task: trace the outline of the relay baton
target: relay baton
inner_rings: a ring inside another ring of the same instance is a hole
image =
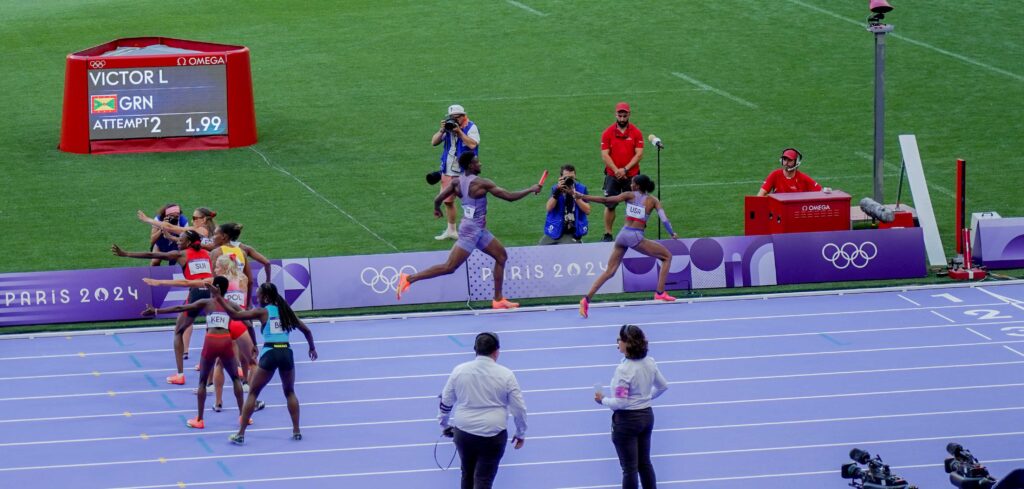
[[[549,174],[548,170],[544,170],[539,182],[539,185],[543,186],[544,183]]]

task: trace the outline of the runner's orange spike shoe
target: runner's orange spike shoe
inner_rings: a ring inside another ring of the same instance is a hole
[[[492,300],[492,309],[511,309],[518,308],[520,304],[518,303],[512,302],[507,299],[503,297],[501,300],[497,301]]]
[[[408,279],[409,275],[405,273],[401,273],[399,277],[399,281],[396,290],[396,299],[401,301],[401,295],[409,288],[411,284]]]
[[[204,420],[200,420],[195,418],[189,419],[186,423],[188,427],[196,429],[204,429],[205,425]]]
[[[657,291],[654,296],[654,300],[664,301],[669,302],[675,301],[677,299],[669,294],[665,291],[657,294]]]
[[[582,318],[588,318],[589,310],[589,301],[587,297],[583,297],[580,301],[579,306],[579,313]]]
[[[165,381],[169,384],[180,385],[185,385],[185,378],[184,374],[175,374],[177,375],[168,376]]]

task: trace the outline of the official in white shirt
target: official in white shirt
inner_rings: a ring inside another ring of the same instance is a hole
[[[637,475],[644,489],[656,489],[656,477],[650,457],[651,436],[653,431],[654,419],[651,401],[666,391],[669,385],[660,372],[653,358],[647,356],[648,342],[642,330],[634,325],[625,325],[620,328],[617,340],[618,349],[625,357],[616,369],[610,385],[612,395],[607,397],[601,392],[595,392],[595,402],[613,409],[612,426],[612,438],[622,469],[622,489],[638,489]]]
[[[516,430],[512,443],[515,450],[523,447],[526,428],[526,407],[516,378],[511,370],[497,363],[500,345],[497,334],[486,332],[478,334],[474,342],[475,360],[459,364],[452,372],[442,392],[439,408],[439,421],[446,435],[452,436],[460,457],[462,474],[461,489],[491,489],[508,438],[507,419],[510,412],[514,420]]]

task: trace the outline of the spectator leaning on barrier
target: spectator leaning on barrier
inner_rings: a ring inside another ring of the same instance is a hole
[[[640,173],[639,164],[642,158],[644,145],[642,133],[636,126],[629,122],[630,112],[629,103],[621,102],[615,106],[616,114],[616,121],[603,132],[601,139],[601,155],[605,165],[604,196],[611,197],[625,191],[629,191],[632,178]],[[612,229],[614,224],[617,202],[606,204],[604,215],[604,232],[603,241],[609,242],[613,240]]]
[[[478,127],[467,117],[465,109],[460,105],[454,104],[448,107],[446,119],[442,120],[438,131],[433,134],[431,142],[434,147],[443,143],[443,148],[440,157],[441,186],[439,192],[443,192],[453,177],[461,175],[463,171],[459,164],[458,157],[468,150],[477,155],[480,138]],[[456,229],[456,212],[454,202],[455,197],[451,196],[444,201],[445,212],[447,221],[447,228],[440,234],[434,238],[438,240],[451,239],[458,239],[458,233]]]
[[[547,213],[544,228],[544,234],[541,238],[539,244],[544,245],[568,243],[580,243],[582,238],[588,231],[588,216],[590,212],[590,204],[580,198],[576,198],[574,194],[587,194],[587,187],[576,180],[575,166],[569,164],[561,166],[561,176],[551,189],[551,195],[546,204]]]
[[[507,424],[511,413],[516,429],[512,443],[515,450],[523,447],[526,428],[526,408],[517,379],[511,370],[497,363],[500,351],[498,336],[494,333],[485,332],[477,335],[474,342],[475,359],[456,366],[449,377],[440,397],[438,418],[444,434],[453,438],[460,457],[462,474],[461,489],[491,489],[508,437]]]
[[[797,169],[802,163],[802,154],[794,148],[786,148],[782,153],[779,160],[781,167],[772,171],[766,178],[757,195],[764,196],[770,193],[805,192],[814,191],[821,191],[822,187],[813,179]]]

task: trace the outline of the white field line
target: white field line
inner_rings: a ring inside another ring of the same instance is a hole
[[[397,252],[401,251],[393,244],[380,236],[339,206],[321,194],[311,187],[305,182],[289,172],[284,168],[274,164],[261,152],[253,146],[248,147],[261,157],[269,167],[290,177],[304,187],[315,196],[334,208],[377,239],[385,244],[392,249]]]
[[[752,381],[781,380],[789,379],[871,374],[936,370],[1015,365],[1024,364],[1023,360],[1017,361],[910,367],[864,370],[822,372],[795,374],[737,377],[725,378],[697,379],[682,381],[671,381],[669,385],[686,385]],[[11,423],[45,422],[120,417],[129,417],[189,413],[194,412],[194,409],[182,409],[178,410],[170,410],[98,414],[0,420],[0,424]],[[392,402],[414,400],[436,399],[436,395],[388,398],[306,402],[303,406],[323,406],[378,402]],[[567,387],[523,390],[527,394],[535,394],[553,392],[590,391],[593,386]],[[285,404],[275,404],[267,403],[267,408],[285,407]],[[408,420],[401,422],[421,421],[423,420]],[[687,406],[700,405],[702,403],[695,403]],[[328,425],[330,426],[349,426],[345,425]],[[0,446],[9,446],[0,442]],[[226,406],[229,411],[234,409]]]
[[[682,79],[703,89],[717,94],[727,98],[747,107],[754,109],[758,109],[758,105],[729,93],[723,90],[713,87],[687,75],[679,72],[672,72],[671,74],[676,77]]]
[[[1003,345],[1003,347],[1012,352],[1020,356],[1024,357],[1024,353],[1021,352],[1013,348],[1006,345]]]
[[[1007,304],[1020,310],[1024,311],[1024,306],[1022,306],[1021,301],[1011,298],[1003,296],[987,290],[984,288],[979,287],[978,290],[984,293],[1002,301]]]
[[[920,303],[916,302],[901,294],[897,294],[898,296],[899,297],[916,306],[920,307],[921,305]]]
[[[497,96],[459,97],[459,102],[472,101],[507,101],[541,99],[560,99],[594,97],[621,96],[626,95],[626,92],[619,90],[617,91],[593,92],[579,92],[559,94],[542,94],[507,96]],[[699,88],[675,88],[671,89],[645,90],[629,90],[627,95],[678,93],[700,91],[705,91]],[[452,103],[450,98],[438,99],[423,100],[422,103]]]
[[[956,194],[950,190],[943,186],[927,180],[926,185],[930,188],[951,198],[956,198]],[[898,176],[900,171],[900,167],[888,162],[884,162],[884,166],[894,172]],[[856,151],[855,154],[868,161],[873,162],[873,156],[869,154],[860,151]],[[886,174],[886,176],[891,176],[890,174]]]
[[[991,338],[990,338],[983,334],[973,329],[968,327],[969,328],[965,328],[972,333],[985,339],[991,341]]]
[[[905,41],[911,44],[919,46],[956,59],[1014,79],[1018,81],[1024,81],[1024,76],[984,63],[973,58],[956,53],[895,33],[889,33],[887,36]],[[787,0],[790,2],[846,22],[857,25],[863,28],[866,27],[865,21],[848,18],[820,7],[797,0]]]
[[[714,318],[661,321],[635,322],[638,326],[658,326],[688,324],[720,323],[731,321],[759,321],[777,319],[808,318],[863,314],[882,314],[898,312],[917,312],[919,308],[890,308],[886,309],[876,309],[807,313],[784,314],[757,316],[718,317]],[[476,336],[476,332],[450,332],[418,335],[406,335],[360,338],[352,338],[316,341],[317,344],[402,340],[415,339],[442,338],[451,336],[460,337]],[[84,357],[103,355],[113,355],[160,352],[170,352],[171,350],[151,350],[117,351],[89,353],[83,352],[63,354],[10,357],[1,357],[0,361],[30,360],[37,359]],[[531,328],[500,330],[494,332],[502,335],[513,334],[597,329],[620,328],[621,324],[617,322],[583,326],[566,326],[550,328]],[[983,307],[1005,305],[1005,301],[1000,303],[966,304],[930,307],[929,309],[962,309],[970,307]],[[304,345],[305,341],[299,340],[290,343],[294,345]],[[191,348],[190,351],[197,351],[202,348]],[[983,324],[999,324],[991,321]]]
[[[533,14],[539,16],[543,17],[548,15],[547,13],[539,11],[529,6],[514,0],[506,0],[507,3],[514,6]]]

